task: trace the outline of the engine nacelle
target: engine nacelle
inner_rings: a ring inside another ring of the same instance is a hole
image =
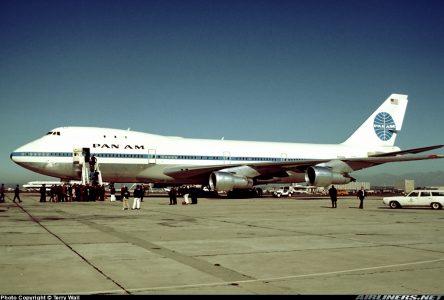
[[[225,172],[213,172],[210,176],[209,183],[211,190],[218,191],[231,191],[234,189],[248,189],[253,187],[253,180],[242,176],[233,175],[233,174]]]
[[[316,166],[314,167],[310,167],[306,170],[305,179],[308,184],[315,186],[328,186],[331,184],[345,184],[349,183],[352,179],[351,177],[347,177],[342,174],[338,173],[332,172],[330,168],[326,167],[320,167]]]

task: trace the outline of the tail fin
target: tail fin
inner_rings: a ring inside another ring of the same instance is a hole
[[[375,146],[394,146],[395,141],[397,136],[397,132],[401,130],[402,125],[408,101],[407,95],[391,94],[375,112],[342,144],[352,145]]]

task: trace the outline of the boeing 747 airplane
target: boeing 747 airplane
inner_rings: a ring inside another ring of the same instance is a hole
[[[197,139],[163,136],[126,130],[91,127],[60,127],[52,130],[42,137],[16,149],[10,156],[13,161],[23,167],[38,173],[59,178],[64,181],[81,179],[85,169],[84,165],[93,157],[97,161],[102,179],[108,182],[129,182],[152,183],[168,186],[190,184],[197,184],[210,187],[213,191],[230,191],[238,189],[251,189],[258,185],[270,183],[290,183],[305,182],[313,186],[327,186],[331,184],[344,184],[354,180],[350,173],[354,171],[386,163],[444,158],[444,155],[416,155],[419,153],[443,147],[444,145],[440,145],[404,150],[394,146],[397,135],[401,129],[408,101],[407,95],[392,94],[345,142],[337,144],[313,144]]]

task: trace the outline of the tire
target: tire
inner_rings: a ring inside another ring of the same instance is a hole
[[[436,202],[432,202],[434,203],[431,203],[431,208],[435,210],[437,210],[442,208],[441,204]]]
[[[389,204],[390,208],[395,209],[399,207],[400,207],[399,203],[395,201],[391,201]]]

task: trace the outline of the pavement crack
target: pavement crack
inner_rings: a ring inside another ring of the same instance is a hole
[[[114,283],[117,286],[128,294],[132,293],[126,289],[120,284],[112,278],[106,274],[99,268],[92,263],[85,257],[80,253],[70,246],[65,240],[45,226],[22,206],[18,204],[17,205],[18,207],[30,217],[33,221],[58,240],[64,245],[71,251],[74,253],[86,263],[90,266],[107,279]]]

